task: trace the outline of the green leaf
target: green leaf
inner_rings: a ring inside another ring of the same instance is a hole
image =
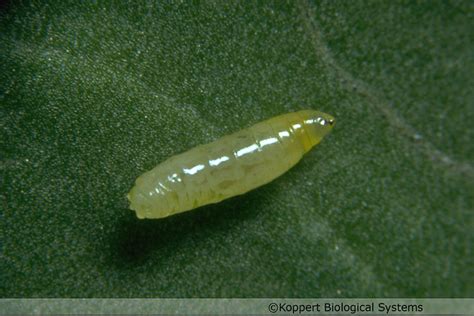
[[[474,296],[473,212],[474,198],[474,114],[473,3],[469,1],[401,2],[397,1],[259,2],[153,2],[12,1],[3,11],[0,23],[0,102],[1,106],[2,226],[1,297],[457,297]],[[335,130],[294,168],[267,186],[224,202],[161,220],[137,220],[125,197],[137,176],[171,156],[276,115],[307,108],[321,110],[336,116]]]

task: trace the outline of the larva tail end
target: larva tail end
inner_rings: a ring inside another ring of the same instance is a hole
[[[129,208],[130,210],[134,211],[138,219],[145,219],[144,212],[141,212],[140,209],[139,205],[137,205],[137,198],[135,192],[135,187],[127,194],[127,198],[130,203]]]
[[[141,192],[134,187],[127,195],[127,199],[129,200],[130,204],[129,206],[130,210],[134,211],[138,219],[157,219],[166,217],[173,214],[170,212],[165,212],[158,209],[156,205],[150,205],[150,202],[143,196],[145,195],[138,193]]]
[[[136,212],[136,215],[138,219],[145,219],[145,215],[144,217],[140,212]]]

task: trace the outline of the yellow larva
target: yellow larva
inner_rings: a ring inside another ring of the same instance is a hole
[[[251,127],[221,138],[211,143],[198,146],[186,152],[173,156],[137,178],[136,183],[127,196],[130,202],[130,209],[136,211],[137,218],[161,218],[193,209],[206,204],[216,203],[225,199],[248,192],[275,179],[293,166],[333,128],[334,118],[330,115],[312,110],[305,110],[278,116],[256,124]]]

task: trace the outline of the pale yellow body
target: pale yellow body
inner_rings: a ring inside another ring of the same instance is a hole
[[[221,138],[209,144],[198,146],[186,152],[173,156],[137,178],[136,183],[128,195],[131,209],[136,211],[138,218],[160,218],[193,209],[200,206],[221,201],[227,198],[245,193],[271,181],[285,172],[297,163],[307,151],[317,144],[332,127],[334,120],[330,115],[312,110],[306,110],[278,116],[259,123],[251,127]]]

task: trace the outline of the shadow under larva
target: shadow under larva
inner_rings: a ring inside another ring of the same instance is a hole
[[[242,225],[260,215],[259,211],[262,206],[261,192],[257,190],[245,196],[238,196],[220,203],[201,207],[198,212],[188,212],[180,214],[157,221],[149,220],[137,221],[133,214],[128,211],[117,224],[118,229],[110,238],[110,250],[109,259],[113,265],[119,268],[132,269],[142,265],[152,264],[159,269],[161,261],[170,259],[181,252],[183,244],[188,240],[192,240],[194,244],[203,243],[217,233],[224,233],[223,238],[231,229]]]

